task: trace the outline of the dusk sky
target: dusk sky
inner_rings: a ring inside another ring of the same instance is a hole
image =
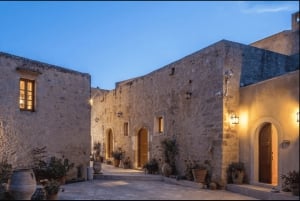
[[[144,75],[206,47],[223,39],[245,44],[249,44],[266,37],[291,28],[291,14],[299,10],[299,1],[293,1],[115,1],[46,1],[0,1],[0,51],[55,65],[90,74],[92,87],[99,87],[105,89],[114,89],[116,82]]]

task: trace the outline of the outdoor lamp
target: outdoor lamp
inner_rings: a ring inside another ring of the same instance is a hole
[[[231,123],[234,124],[239,124],[239,117],[234,114],[231,116]]]

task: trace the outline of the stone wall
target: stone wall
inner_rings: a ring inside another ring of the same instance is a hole
[[[279,175],[285,174],[289,171],[295,170],[299,170],[299,123],[296,119],[296,115],[299,110],[299,70],[258,83],[240,88],[240,103],[239,112],[241,122],[238,127],[238,131],[240,140],[240,158],[246,165],[249,178],[251,183],[258,183],[258,135],[261,126],[267,123],[271,123],[274,128],[272,136],[277,139],[273,146],[275,149],[273,159],[278,161],[275,165],[277,169],[277,176],[279,180]],[[278,184],[280,188],[282,185]]]
[[[269,50],[275,52],[286,55],[291,55],[300,53],[299,52],[299,20],[296,19],[298,18],[299,19],[299,12],[297,12],[292,15],[291,20],[291,26],[292,24],[291,30],[286,30],[268,37],[255,42],[249,45],[263,49]]]
[[[137,136],[139,129],[146,128],[149,134],[149,158],[163,159],[161,146],[160,142],[165,138],[175,138],[179,147],[179,152],[176,163],[179,174],[183,175],[185,167],[184,160],[195,160],[201,163],[209,159],[213,168],[213,179],[226,181],[226,169],[229,163],[240,160],[238,126],[230,123],[231,114],[238,114],[239,110],[240,87],[245,82],[249,82],[258,78],[265,79],[276,75],[272,69],[268,71],[262,70],[264,66],[276,66],[275,70],[284,69],[289,62],[288,57],[280,54],[233,42],[223,40],[144,76],[137,78],[117,83],[116,89],[108,91],[93,89],[94,102],[92,116],[92,137],[102,142],[105,148],[107,130],[111,129],[114,137],[114,149],[121,147],[126,151],[126,155],[132,159],[136,168],[137,162]],[[156,117],[163,116],[165,127],[163,134],[157,133]],[[123,136],[123,122],[129,122],[129,136]],[[230,71],[234,72],[226,82],[226,74]],[[122,112],[121,117],[117,116],[117,112]],[[249,73],[256,69],[257,73]]]
[[[31,157],[30,152],[33,148],[47,146],[47,151],[50,156],[65,157],[76,164],[70,177],[77,177],[77,166],[81,166],[82,177],[86,178],[85,167],[89,164],[90,142],[90,111],[91,111],[89,103],[90,95],[90,75],[35,61],[11,55],[4,53],[0,53],[0,140],[0,158],[7,157],[9,162],[12,163],[14,168],[31,165]],[[36,85],[35,112],[19,110],[19,79],[22,77],[29,78],[35,80]]]

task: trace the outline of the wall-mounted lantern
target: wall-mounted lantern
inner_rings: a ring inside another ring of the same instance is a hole
[[[116,113],[117,117],[120,117],[124,114],[120,111]]]
[[[191,99],[192,93],[193,92],[186,92],[185,97],[187,99]]]
[[[231,124],[239,124],[239,117],[237,115],[233,114],[232,116],[231,114]]]

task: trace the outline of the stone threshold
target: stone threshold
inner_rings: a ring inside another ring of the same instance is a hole
[[[248,196],[259,199],[266,200],[299,200],[299,196],[293,196],[291,192],[283,192],[281,191],[277,192],[272,190],[272,188],[265,187],[256,185],[244,184],[239,185],[235,184],[227,184],[226,186],[226,190],[236,193],[242,194]]]

